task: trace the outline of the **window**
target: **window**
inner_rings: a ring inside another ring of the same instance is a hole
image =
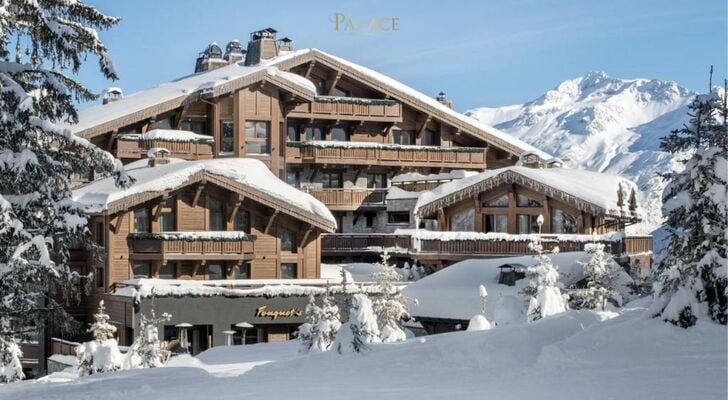
[[[345,90],[341,89],[341,88],[337,86],[332,89],[332,94],[330,95],[337,97],[348,97],[349,95],[349,93]]]
[[[233,278],[236,279],[250,279],[251,275],[251,264],[247,262],[244,262],[233,267]]]
[[[412,145],[414,141],[414,131],[394,130],[393,133],[393,143],[401,145]]]
[[[542,207],[542,206],[541,202],[537,201],[519,193],[517,196],[517,207]]]
[[[486,214],[484,217],[485,221],[484,222],[485,232],[488,233],[492,232],[501,233],[508,233],[508,215],[500,215]]]
[[[342,188],[343,184],[342,173],[338,171],[322,171],[321,176],[322,188]]]
[[[268,143],[269,131],[269,126],[268,122],[258,121],[246,121],[245,126],[245,138],[246,154],[269,154],[270,152]]]
[[[222,231],[226,230],[225,222],[224,209],[223,205],[221,201],[214,199],[210,198],[208,199],[209,221],[209,231]]]
[[[172,263],[168,263],[165,265],[163,264],[160,268],[158,278],[161,279],[175,279],[176,277],[176,264]]]
[[[96,221],[94,225],[94,241],[97,245],[102,247],[105,246],[105,235],[104,222],[100,221]]]
[[[208,267],[208,279],[211,280],[220,280],[225,279],[223,266],[220,264],[209,264]]]
[[[368,174],[367,177],[367,188],[371,188],[375,189],[382,188],[387,188],[387,174]]]
[[[250,215],[248,211],[242,210],[238,210],[235,216],[234,221],[234,225],[233,229],[236,231],[240,231],[248,233],[250,232]]]
[[[439,146],[440,143],[438,135],[436,132],[430,130],[426,130],[422,133],[421,140],[421,145],[432,146]]]
[[[96,267],[94,271],[94,277],[95,287],[98,288],[103,288],[104,286],[104,269],[100,267]]]
[[[372,228],[374,225],[375,216],[377,216],[373,213],[365,213],[365,219],[366,227],[368,228]]]
[[[538,215],[530,215],[519,214],[517,217],[517,234],[524,234],[539,233],[538,219]]]
[[[175,209],[175,200],[173,197],[169,197],[162,205],[162,210],[159,217],[160,219],[160,231],[165,232],[171,232],[176,230]]]
[[[450,221],[450,230],[453,231],[467,232],[471,232],[475,230],[474,226],[475,210],[473,209],[469,209],[453,214]]]
[[[290,170],[290,169],[286,171],[286,182],[290,185],[294,187],[299,188],[300,182],[300,177],[299,179],[300,172],[297,170]]]
[[[280,278],[283,279],[296,279],[297,275],[297,264],[295,263],[281,263],[280,266]]]
[[[149,128],[150,130],[157,129],[173,129],[173,127],[172,118],[168,117],[163,119],[158,120],[151,123]]]
[[[300,136],[299,127],[294,125],[289,125],[287,128],[287,140],[290,141],[300,141]]]
[[[320,127],[306,127],[304,130],[304,140],[307,141],[317,140],[316,141],[324,140],[324,136],[323,131]]]
[[[190,131],[199,134],[203,135],[207,135],[207,127],[208,125],[207,121],[200,121],[198,120],[194,121],[188,120],[184,120],[181,126],[182,130]]]
[[[577,223],[575,217],[559,209],[553,209],[552,218],[552,233],[577,233]]]
[[[296,245],[295,234],[293,231],[286,229],[281,229],[280,237],[281,247],[281,251],[291,252],[295,253],[297,247]]]
[[[330,130],[331,140],[334,141],[349,141],[349,135],[347,130],[343,128],[339,127],[335,127]]]
[[[150,233],[150,217],[148,208],[142,207],[134,210],[134,232],[141,233]]]
[[[151,274],[151,265],[148,263],[135,263],[133,267],[133,276],[135,279],[140,278],[149,278]]]
[[[223,153],[230,154],[234,152],[234,123],[231,121],[225,121],[221,123],[221,129],[220,152]]]
[[[388,223],[393,224],[409,224],[410,220],[410,215],[408,211],[397,211],[393,212],[388,212]]]
[[[509,198],[508,194],[505,194],[498,197],[484,201],[482,205],[484,207],[508,207],[509,202]]]

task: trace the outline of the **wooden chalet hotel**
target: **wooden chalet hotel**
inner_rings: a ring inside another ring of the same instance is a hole
[[[294,50],[290,39],[277,39],[275,29],[252,32],[246,47],[234,40],[223,48],[213,43],[196,58],[195,73],[128,96],[116,87],[106,91],[103,103],[79,112],[80,122],[67,128],[120,158],[140,182],[127,192],[116,192],[105,179],[79,184],[75,198],[88,204],[92,217],[91,230],[105,250],[101,261],[79,254],[78,268],[97,271],[96,292],[85,308],[93,309],[99,296],[105,298],[114,323],[120,327],[122,345],[130,343],[136,313],[147,311],[152,301],[174,315],[167,332],[172,338],[175,324],[191,323],[196,350],[225,342],[222,331],[233,329],[238,341],[242,330],[234,324],[247,321],[246,341],[287,339],[297,324],[309,293],[321,293],[323,284],[321,261],[361,260],[375,257],[383,247],[389,247],[400,262],[411,259],[435,270],[460,259],[528,254],[523,234],[533,233],[535,215],[547,216],[544,232],[551,244],[578,251],[595,233],[625,266],[649,266],[651,237],[624,237],[624,226],[640,220],[632,183],[623,179],[563,168],[557,159],[519,140],[454,111],[442,92],[434,99],[377,72],[316,49]],[[170,284],[145,285],[140,277],[169,279]],[[279,283],[296,283],[285,291]],[[275,319],[264,311],[281,311]]]

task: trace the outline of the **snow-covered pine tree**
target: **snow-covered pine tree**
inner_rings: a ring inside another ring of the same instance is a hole
[[[583,264],[586,282],[586,289],[583,293],[584,301],[584,306],[591,309],[596,309],[605,310],[606,304],[608,300],[620,300],[616,286],[619,270],[612,263],[611,256],[604,252],[604,244],[600,243],[590,243],[585,246],[585,250],[590,256],[590,260]]]
[[[318,324],[319,320],[321,319],[322,309],[316,304],[314,295],[309,295],[309,302],[304,310],[306,322],[300,325],[297,331],[297,338],[300,344],[299,353],[307,353],[311,348]]]
[[[373,312],[371,300],[364,293],[358,293],[353,295],[351,301],[352,305],[349,314],[349,321],[341,326],[337,334],[334,346],[340,354],[347,353],[358,353],[368,350],[368,344],[380,342],[380,334],[375,313]]]
[[[650,310],[654,316],[682,327],[694,326],[698,318],[707,318],[722,324],[728,321],[726,292],[728,288],[728,265],[726,228],[728,221],[726,205],[728,188],[728,139],[726,95],[724,87],[722,100],[717,92],[697,96],[689,106],[690,122],[681,129],[675,130],[661,140],[662,151],[684,155],[682,162],[684,168],[679,172],[674,172],[664,175],[669,181],[663,194],[663,212],[667,217],[668,244],[664,256],[657,266],[654,287],[654,300]]]
[[[94,335],[94,340],[82,344],[76,348],[79,370],[80,375],[88,375],[118,370],[122,367],[123,357],[119,349],[118,344],[114,336],[116,332],[116,328],[108,322],[110,318],[108,314],[106,314],[103,299],[99,304],[99,308],[96,314],[94,315],[95,321],[87,331]]]
[[[115,175],[118,185],[126,187],[131,183],[120,162],[102,150],[56,125],[60,122],[74,122],[78,119],[74,101],[88,101],[98,97],[71,76],[78,73],[82,63],[89,55],[98,57],[101,72],[106,78],[116,79],[116,72],[96,31],[110,28],[119,21],[80,1],[48,0],[36,1],[4,0],[0,11],[0,299],[0,369],[19,365],[15,339],[28,339],[49,323],[61,330],[71,328],[73,318],[64,312],[51,289],[62,290],[66,299],[76,299],[81,277],[69,269],[69,246],[91,246],[83,209],[71,200],[70,175],[89,176],[92,172]],[[22,378],[22,370],[16,373],[0,375],[0,383]]]
[[[378,318],[378,322],[381,332],[381,337],[382,342],[396,342],[406,340],[406,335],[400,326],[401,320],[411,318],[406,304],[408,299],[400,293],[394,283],[400,280],[401,276],[396,270],[394,265],[390,264],[389,259],[390,257],[386,249],[381,253],[381,261],[376,264],[376,272],[372,273],[372,278],[376,281],[382,294],[373,301],[373,308]]]
[[[156,318],[154,309],[152,309],[150,318],[142,314],[139,318],[139,323],[140,331],[131,347],[129,351],[126,368],[153,368],[163,366],[169,353],[165,348],[166,342],[161,341],[158,336],[158,327],[161,323],[171,320],[171,315],[167,313],[163,313],[161,317]]]
[[[535,265],[525,269],[526,277],[529,278],[529,282],[522,292],[526,297],[528,304],[528,308],[527,317],[529,322],[537,320],[547,316],[557,314],[563,312],[567,309],[567,304],[561,292],[561,285],[559,281],[559,272],[543,249],[541,241],[541,227],[544,220],[541,214],[537,220],[539,228],[539,233],[535,235],[529,245],[530,250],[537,253],[534,255]],[[553,254],[557,254],[559,249],[556,246],[552,251]]]
[[[328,351],[332,346],[336,338],[337,333],[341,327],[339,308],[327,289],[327,291],[322,300],[322,304],[320,318],[317,322],[314,331],[315,333],[312,339],[311,352],[317,352]]]

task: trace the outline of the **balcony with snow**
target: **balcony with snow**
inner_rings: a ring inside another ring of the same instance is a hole
[[[210,136],[197,134],[190,131],[166,129],[155,129],[144,133],[133,133],[121,134],[116,137],[116,156],[121,159],[138,159],[145,158],[149,150],[155,148],[163,148],[169,150],[173,157],[186,160],[209,159],[213,157],[214,138]]]
[[[256,237],[243,232],[233,231],[211,232],[203,231],[201,232],[171,232],[149,233],[130,233],[128,237],[131,252],[130,257],[133,261],[207,260],[236,261],[248,261],[254,259],[254,242]]]
[[[321,119],[386,122],[393,123],[402,122],[402,105],[397,101],[389,99],[374,99],[350,97],[328,96],[318,96],[311,102],[298,105],[287,116],[292,118]]]

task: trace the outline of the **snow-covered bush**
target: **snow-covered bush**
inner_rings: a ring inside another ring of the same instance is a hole
[[[103,300],[101,299],[97,313],[94,315],[95,321],[87,331],[93,334],[94,340],[82,344],[76,348],[79,371],[80,375],[88,375],[118,370],[122,368],[123,357],[119,349],[117,341],[114,337],[117,328],[108,323],[110,317],[106,314]]]
[[[32,338],[36,332],[51,323],[55,329],[68,331],[76,325],[59,300],[79,301],[82,277],[70,268],[69,248],[94,248],[82,205],[72,201],[70,176],[105,175],[113,174],[119,186],[126,187],[132,183],[120,162],[98,147],[60,127],[58,123],[77,122],[76,104],[97,99],[96,95],[75,79],[88,56],[98,57],[100,71],[107,78],[116,79],[116,73],[96,30],[110,29],[119,20],[105,15],[94,7],[77,1],[4,1],[0,7],[0,88],[0,242],[0,359],[1,379],[9,381],[23,378],[15,340]]]
[[[485,315],[486,313],[486,306],[487,290],[483,285],[479,285],[479,294],[481,301],[481,314],[477,314],[470,319],[467,329],[468,331],[472,331],[487,330],[491,329],[492,325]]]
[[[529,249],[537,253],[534,255],[535,265],[526,269],[525,273],[529,281],[528,285],[524,288],[522,292],[526,297],[528,304],[528,308],[527,317],[529,322],[537,320],[547,316],[557,314],[566,311],[567,307],[567,303],[565,298],[561,292],[561,285],[559,281],[559,272],[557,268],[546,254],[541,243],[540,233],[543,222],[543,216],[540,214],[537,220],[539,228],[539,232],[529,244]],[[552,253],[558,253],[558,247],[553,249]]]
[[[690,122],[681,129],[673,131],[661,141],[661,147],[663,151],[679,154],[690,154],[681,161],[685,169],[665,175],[669,182],[663,194],[663,212],[667,217],[668,244],[664,256],[657,266],[654,284],[654,300],[650,310],[654,316],[683,327],[693,326],[699,318],[711,319],[722,324],[728,322],[728,238],[726,234],[728,223],[728,140],[726,94],[724,88],[722,100],[717,93],[697,96],[690,105]]]
[[[590,256],[590,260],[583,264],[586,282],[586,289],[579,291],[579,297],[581,300],[581,307],[593,309],[605,310],[607,301],[612,301],[618,305],[621,305],[621,297],[617,289],[617,282],[620,271],[619,267],[615,266],[612,262],[611,256],[604,252],[604,244],[600,243],[592,243],[585,246],[585,250]]]
[[[305,322],[299,326],[296,336],[300,344],[299,353],[307,353],[311,348],[316,326],[320,318],[321,308],[316,305],[314,295],[309,295],[309,302],[305,309]]]
[[[365,294],[359,293],[352,296],[349,321],[341,326],[336,336],[334,346],[339,353],[358,353],[368,350],[368,344],[380,342],[380,333],[377,322],[377,318],[372,308],[372,302]]]
[[[160,340],[158,336],[158,328],[159,324],[170,320],[172,316],[167,313],[163,313],[161,317],[157,318],[152,308],[150,319],[142,314],[139,318],[139,326],[140,330],[128,353],[125,362],[125,368],[153,368],[163,366],[169,355],[169,351],[165,350],[166,342]]]
[[[334,299],[327,291],[322,300],[322,305],[320,308],[315,302],[315,298],[311,296],[305,311],[306,315],[306,322],[299,327],[298,336],[301,346],[299,352],[303,353],[310,352],[319,352],[328,351],[334,343],[337,333],[341,326],[339,311]]]
[[[389,253],[385,250],[381,255],[381,260],[377,265],[377,271],[372,274],[372,278],[376,281],[381,291],[381,295],[376,298],[373,303],[373,308],[378,318],[378,324],[381,330],[381,335],[380,337],[383,342],[396,342],[406,340],[406,336],[404,331],[400,325],[402,319],[408,319],[411,317],[406,303],[409,300],[403,296],[395,286],[394,283],[400,280],[400,275],[396,271],[394,266],[389,263]]]

